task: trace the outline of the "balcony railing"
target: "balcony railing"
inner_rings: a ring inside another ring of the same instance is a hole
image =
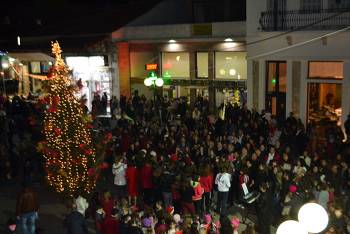
[[[328,10],[308,11],[281,11],[273,12],[275,11],[262,12],[260,19],[261,31],[275,31],[302,30],[327,30],[340,29],[345,27],[350,26],[350,9],[333,10],[327,9]]]

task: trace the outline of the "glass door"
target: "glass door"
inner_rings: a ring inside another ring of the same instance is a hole
[[[266,87],[266,105],[265,107],[266,111],[274,115],[280,120],[284,120],[286,112],[286,70],[287,66],[285,61],[268,61],[267,64]]]

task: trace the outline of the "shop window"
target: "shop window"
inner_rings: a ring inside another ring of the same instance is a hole
[[[320,62],[314,61],[316,62],[309,62],[309,72],[308,77],[312,79],[342,79],[343,77],[343,62]]]
[[[341,120],[342,106],[341,102],[342,88],[342,84],[318,83],[308,83],[308,120],[313,121],[316,123],[329,122],[333,122],[339,125]]]
[[[157,54],[152,52],[130,52],[130,67],[131,77],[136,78],[144,78],[148,76],[149,70],[148,72],[145,68],[146,64],[155,63],[157,63]]]
[[[196,63],[197,67],[196,72],[198,78],[208,78],[208,53],[206,52],[198,52],[196,55]]]
[[[31,73],[34,74],[40,74],[41,72],[40,62],[31,62],[30,65],[31,69]]]
[[[189,55],[189,53],[185,52],[166,52],[162,53],[162,70],[163,74],[165,74],[169,75],[173,78],[189,78],[190,76]]]
[[[247,77],[247,69],[246,56],[246,52],[216,52],[215,55],[215,70],[216,78],[223,79],[245,80]]]

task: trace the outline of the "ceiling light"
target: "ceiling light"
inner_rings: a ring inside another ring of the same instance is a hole
[[[226,60],[232,60],[232,57],[225,57]]]
[[[233,42],[233,39],[231,38],[227,38],[223,41],[228,42]]]
[[[227,72],[223,69],[220,69],[219,72],[220,75],[225,75],[226,73]]]
[[[176,40],[172,39],[167,42],[171,43],[176,43]]]
[[[230,68],[229,73],[231,76],[235,76],[236,74],[236,70],[235,69],[231,69]]]

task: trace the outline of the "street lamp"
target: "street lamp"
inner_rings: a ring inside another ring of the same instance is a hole
[[[154,103],[156,100],[156,88],[158,87],[162,87],[164,85],[164,81],[161,77],[157,77],[155,73],[156,72],[151,72],[149,76],[144,81],[144,85],[148,87],[152,87],[153,89],[154,99]]]
[[[276,234],[308,234],[308,233],[302,225],[298,222],[294,220],[288,220],[280,224],[280,225],[277,230]]]
[[[300,209],[298,213],[298,220],[305,228],[308,232],[313,233],[319,233],[323,231],[327,227],[329,219],[328,215],[325,209],[320,205],[316,203],[308,203],[303,205]]]

